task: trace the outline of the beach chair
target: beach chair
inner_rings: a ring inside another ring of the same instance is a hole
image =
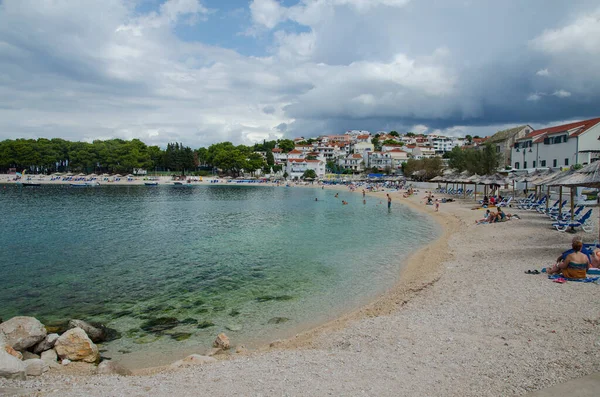
[[[558,221],[565,221],[569,220],[571,216],[570,214],[570,210],[568,209],[564,209],[564,205],[562,213],[557,213],[549,214],[549,215],[553,220]],[[574,215],[575,219],[579,218],[580,213],[583,211],[584,207],[583,205],[580,205],[575,208]]]
[[[508,207],[511,203],[513,199],[513,197],[512,196],[507,199],[506,198],[502,200],[499,204],[496,205],[499,207]]]
[[[591,217],[593,209],[589,209],[585,214],[578,219],[575,219],[572,221],[561,222],[561,221],[553,223],[552,225],[557,231],[565,232],[569,228],[573,228],[580,227],[586,232],[592,232],[592,225],[589,221]]]

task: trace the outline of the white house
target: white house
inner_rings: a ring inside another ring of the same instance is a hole
[[[292,159],[301,159],[305,157],[304,153],[302,151],[295,149],[287,153],[287,159],[288,161]]]
[[[370,152],[368,157],[368,161],[369,167],[373,168],[377,168],[383,170],[387,168],[393,169],[394,167],[392,156],[390,154],[381,152]]]
[[[437,156],[435,151],[432,147],[422,146],[414,146],[416,147],[410,149],[412,149],[412,157],[416,159],[420,159],[433,157]],[[409,145],[407,146],[411,146],[413,145]]]
[[[286,162],[287,160],[287,156],[284,152],[283,154],[283,150],[279,148],[273,148],[272,151],[274,158],[276,164],[281,164]]]
[[[587,164],[600,158],[600,118],[591,119],[533,131],[523,138],[517,139],[511,151],[512,165],[514,169],[557,168],[568,167],[577,164]]]
[[[409,158],[409,153],[401,149],[397,148],[396,148],[387,152],[391,157],[393,159],[395,168],[401,168],[402,163],[405,163]]]
[[[338,159],[338,165],[344,169],[349,169],[353,171],[358,173],[364,171],[365,167],[365,160],[361,154],[355,154],[350,154],[345,156]]]
[[[295,178],[301,178],[306,170],[314,170],[318,178],[323,178],[325,174],[325,162],[321,160],[294,159],[293,159],[288,159],[286,167],[286,171],[288,174],[288,178],[294,179]]]

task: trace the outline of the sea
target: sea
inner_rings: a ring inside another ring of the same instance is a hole
[[[373,300],[395,285],[408,256],[437,237],[438,231],[433,220],[394,201],[391,210],[379,199],[343,190],[233,184],[222,186],[104,186],[83,188],[66,186],[23,187],[14,185],[0,185],[0,317],[5,320],[14,316],[32,316],[60,330],[70,318],[105,324],[114,340],[101,344],[102,357],[120,361],[134,367],[162,365],[193,352],[206,353],[218,333],[225,332],[234,346],[244,345],[250,349],[275,340],[289,337],[352,311]]]

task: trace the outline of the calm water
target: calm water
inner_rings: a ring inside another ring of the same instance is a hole
[[[31,315],[48,324],[74,318],[102,322],[121,332],[122,338],[104,345],[104,355],[124,360],[142,352],[159,352],[163,355],[183,350],[208,348],[217,332],[226,332],[234,344],[243,343],[250,345],[292,335],[299,330],[321,323],[365,303],[397,282],[403,258],[415,248],[436,236],[433,221],[396,204],[390,213],[377,199],[369,198],[364,206],[360,195],[341,191],[339,200],[330,190],[251,186],[148,187],[144,186],[81,188],[54,186],[32,188],[0,187],[0,243],[0,317],[6,319],[16,315]],[[160,317],[165,324],[149,324]],[[346,206],[341,205],[342,199],[350,203]]]

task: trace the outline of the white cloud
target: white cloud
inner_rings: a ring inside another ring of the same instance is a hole
[[[287,8],[280,5],[280,3],[276,0],[253,0],[250,7],[252,17],[255,23],[267,27],[265,28],[271,29],[287,18]]]
[[[549,71],[546,67],[545,69],[538,70],[536,73],[537,76],[549,76]]]
[[[528,101],[539,101],[542,97],[543,94],[539,93],[532,93],[534,94],[530,94],[527,98]]]
[[[556,91],[551,95],[557,96],[555,97],[563,98],[570,97],[572,94],[569,92],[562,89]]]
[[[544,52],[554,54],[577,52],[582,52],[590,54],[600,54],[600,8],[591,13],[582,15],[570,24],[558,29],[548,29],[531,41],[531,45],[535,48]]]

